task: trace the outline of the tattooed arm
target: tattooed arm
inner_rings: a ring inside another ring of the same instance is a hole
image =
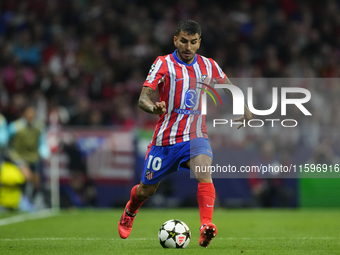
[[[162,114],[166,112],[166,106],[164,101],[160,102],[153,103],[150,98],[154,91],[152,88],[144,86],[142,89],[142,92],[141,92],[138,104],[140,108],[144,111],[148,113],[155,114]]]

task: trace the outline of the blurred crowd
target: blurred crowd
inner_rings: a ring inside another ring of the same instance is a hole
[[[202,25],[202,42],[199,54],[215,59],[230,78],[253,77],[319,77],[323,78],[340,77],[340,2],[335,0],[315,1],[291,0],[260,0],[220,1],[196,0],[183,1],[83,0],[2,0],[0,6],[0,110],[9,122],[19,117],[21,109],[29,100],[37,106],[37,117],[48,124],[52,113],[57,114],[60,125],[71,126],[109,126],[118,125],[126,128],[154,126],[157,116],[142,114],[137,104],[140,91],[149,69],[156,57],[173,52],[173,35],[178,21],[189,18],[195,20]],[[339,99],[330,88],[323,90],[316,88],[316,93],[332,94],[330,107],[336,109],[339,104]],[[261,101],[261,93],[257,93],[258,101]]]

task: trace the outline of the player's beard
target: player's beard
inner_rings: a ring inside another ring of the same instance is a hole
[[[190,51],[183,51],[182,53],[181,51],[181,56],[183,60],[183,62],[187,63],[191,61],[191,59],[192,61],[195,55],[196,54]]]

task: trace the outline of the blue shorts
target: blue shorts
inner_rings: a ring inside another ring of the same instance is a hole
[[[161,181],[163,178],[171,173],[181,169],[189,169],[185,164],[181,164],[187,161],[191,158],[196,156],[200,154],[205,154],[213,158],[212,150],[208,138],[196,138],[190,141],[182,142],[174,145],[164,146],[156,146],[152,145],[147,154],[145,159],[142,177],[141,176],[141,180],[144,184],[149,185],[155,184]]]

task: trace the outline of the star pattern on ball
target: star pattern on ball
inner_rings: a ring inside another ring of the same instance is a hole
[[[161,226],[159,230],[159,234],[163,232],[163,236],[164,237],[160,238],[160,243],[163,248],[185,248],[188,244],[189,243],[191,238],[191,234],[190,230],[187,225],[183,222],[179,220],[174,219],[168,221]],[[170,244],[175,245],[171,247],[171,245]],[[171,242],[169,244],[169,239]]]

